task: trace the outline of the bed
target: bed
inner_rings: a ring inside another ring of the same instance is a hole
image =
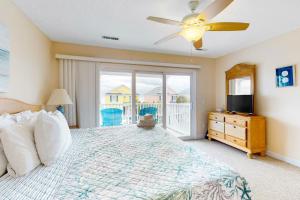
[[[73,144],[66,154],[53,165],[49,167],[40,166],[25,177],[13,178],[6,174],[0,178],[0,199],[19,199],[23,200],[40,199],[98,199],[133,200],[137,199],[166,200],[204,199],[221,200],[247,200],[251,199],[251,191],[246,180],[228,166],[210,158],[204,153],[181,141],[159,127],[149,130],[144,130],[131,125],[126,127],[81,129],[72,129]]]

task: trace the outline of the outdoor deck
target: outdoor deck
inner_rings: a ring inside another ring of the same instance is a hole
[[[185,136],[189,135],[190,131],[190,103],[167,103],[166,124],[167,128],[177,133],[177,136]],[[103,109],[114,108],[121,110],[121,114],[116,115],[116,117],[120,118],[120,125],[125,125],[132,124],[132,105],[129,103],[125,104],[100,104],[100,113]],[[162,115],[163,111],[162,108],[162,104],[156,103],[151,104],[147,103],[136,103],[136,110],[137,122],[141,116],[140,112],[143,108],[147,108],[151,107],[156,108],[157,111],[154,117],[156,119],[157,123],[162,125],[163,116]],[[100,114],[100,125],[103,126],[107,126],[103,125],[102,114]],[[111,119],[114,120],[116,119]]]

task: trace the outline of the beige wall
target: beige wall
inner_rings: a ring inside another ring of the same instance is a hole
[[[0,94],[1,96],[19,99],[29,103],[38,104],[45,103],[52,89],[57,87],[57,74],[53,65],[53,61],[51,51],[51,41],[35,26],[27,18],[10,0],[0,0],[0,23],[8,27],[10,34],[10,48],[11,52],[10,61],[10,75],[9,92]]]
[[[249,63],[257,65],[256,106],[256,113],[267,117],[267,148],[273,155],[291,162],[296,162],[300,161],[300,119],[299,115],[300,111],[300,77],[298,73],[296,77],[298,85],[296,87],[282,88],[276,88],[275,81],[275,68],[282,66],[294,64],[300,65],[300,41],[299,37],[300,33],[300,29],[267,41],[257,45],[226,56],[218,59],[216,63],[216,107],[222,107],[225,103],[225,71],[234,65],[240,63]],[[299,65],[296,70],[299,71]]]
[[[53,50],[56,54],[60,54],[80,56],[94,57],[107,58],[129,60],[144,61],[155,62],[183,64],[195,64],[203,66],[198,72],[198,77],[199,82],[197,84],[198,88],[197,93],[197,107],[198,105],[197,114],[198,119],[197,128],[198,134],[204,135],[207,129],[207,112],[215,109],[215,59],[200,58],[198,57],[178,56],[165,54],[151,53],[123,50],[87,46],[70,44],[62,43],[53,43]],[[58,62],[56,60],[56,66],[58,66]]]

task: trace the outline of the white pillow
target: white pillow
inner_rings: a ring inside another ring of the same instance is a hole
[[[31,126],[27,123],[18,123],[2,129],[1,135],[1,139],[4,151],[7,159],[11,169],[7,172],[12,176],[16,177],[25,175],[27,174],[39,165],[40,165],[40,161],[35,147],[34,140],[33,132]]]
[[[5,115],[0,115],[0,129],[11,125],[16,123],[14,119],[13,120],[13,116],[8,114],[3,114]]]
[[[37,119],[38,116],[40,112],[47,112],[44,110],[40,110],[42,111],[34,112],[30,111],[26,111],[12,115],[12,118],[18,123],[28,123],[29,127],[30,125],[33,132],[34,130]]]
[[[17,123],[23,122],[31,119],[33,115],[33,112],[29,110],[27,111],[25,111],[12,115]]]
[[[8,162],[4,152],[2,143],[1,142],[1,132],[0,135],[0,177],[6,173],[7,166]],[[0,116],[0,129],[4,128],[5,127],[9,126],[13,124],[15,124],[15,122],[9,114],[5,114]]]
[[[8,162],[6,157],[1,143],[0,144],[0,177],[5,174]]]
[[[55,111],[54,113],[50,113],[42,112],[38,115],[37,121],[35,127],[34,135],[38,154],[41,161],[44,165],[48,166],[52,164],[65,153],[72,143],[72,139],[67,121],[63,115],[60,111]]]

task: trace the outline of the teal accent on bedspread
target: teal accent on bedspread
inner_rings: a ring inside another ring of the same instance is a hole
[[[72,150],[75,151],[70,167],[61,183],[54,194],[55,199],[75,199],[79,200],[92,199],[106,200],[110,199],[117,200],[133,200],[137,199],[148,200],[190,200],[194,199],[205,200],[250,200],[250,190],[247,181],[227,166],[210,158],[205,154],[175,138],[161,128],[157,128],[150,130],[144,130],[132,126],[130,127],[120,127],[105,129],[93,129],[77,130],[73,131],[73,138],[75,134],[83,135]]]

